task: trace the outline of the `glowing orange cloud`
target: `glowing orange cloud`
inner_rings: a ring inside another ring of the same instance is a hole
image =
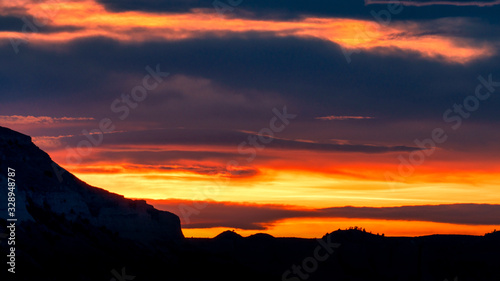
[[[264,231],[260,230],[245,230],[237,229],[237,233],[244,236],[248,236],[254,234],[264,232],[272,235],[276,237],[289,237],[320,238],[325,234],[340,229],[345,229],[355,226],[366,228],[367,231],[374,233],[385,234],[385,236],[420,236],[438,234],[483,235],[499,228],[495,225],[487,226],[478,226],[428,222],[412,221],[393,221],[381,220],[359,219],[327,218],[299,218],[297,219],[289,219],[279,222]],[[187,228],[182,230],[186,237],[214,237],[224,231],[229,230],[234,230],[234,228],[221,227],[219,228]]]
[[[76,27],[75,31],[63,31],[47,33],[0,32],[0,39],[21,39],[40,44],[65,42],[81,38],[102,36],[128,42],[141,42],[153,40],[179,40],[207,35],[225,37],[236,33],[257,32],[280,37],[291,36],[306,38],[317,38],[339,44],[350,53],[349,49],[361,49],[381,52],[380,48],[397,48],[418,53],[425,57],[443,59],[452,62],[465,63],[478,58],[492,55],[495,49],[491,46],[478,46],[471,43],[461,42],[454,38],[437,35],[418,35],[418,27],[413,24],[394,24],[389,28],[372,21],[337,18],[320,18],[308,17],[292,21],[270,21],[222,17],[213,11],[200,9],[184,14],[170,14],[135,12],[125,12],[115,13],[108,11],[101,5],[93,1],[80,1],[60,2],[59,4],[49,3],[42,4],[29,1],[19,1],[14,3],[24,2],[26,10],[37,19],[39,24],[46,24],[52,27]],[[0,8],[0,13],[5,13],[5,6],[2,12]]]
[[[312,208],[323,208],[351,204],[357,206],[370,206],[374,207],[419,204],[486,203],[498,204],[497,188],[500,183],[497,176],[500,171],[500,166],[486,155],[477,155],[474,159],[466,154],[442,151],[417,168],[415,174],[401,181],[388,182],[384,175],[387,171],[397,173],[399,164],[396,153],[379,154],[351,153],[332,153],[267,149],[251,164],[237,167],[245,172],[245,176],[234,177],[231,171],[226,171],[224,164],[234,156],[230,155],[212,156],[201,159],[189,159],[190,152],[223,151],[234,151],[236,147],[192,145],[148,147],[150,146],[133,146],[127,147],[103,146],[95,148],[91,155],[85,157],[85,162],[78,165],[66,164],[67,151],[53,149],[49,152],[54,160],[86,182],[129,197],[157,199],[174,198],[189,200],[202,200],[209,199],[236,202],[243,200],[262,204],[298,204]],[[186,157],[168,159],[154,156],[155,151],[169,151],[180,151],[180,157],[184,153]],[[129,151],[133,151],[140,158],[132,157]],[[457,160],[465,157],[469,160],[466,162]]]

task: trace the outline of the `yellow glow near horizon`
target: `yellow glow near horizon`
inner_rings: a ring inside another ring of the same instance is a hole
[[[483,235],[499,228],[499,225],[462,225],[442,223],[415,221],[385,220],[363,219],[329,218],[308,218],[306,219],[289,219],[277,222],[275,225],[265,230],[245,230],[239,229],[218,227],[220,228],[195,229],[183,228],[183,232],[186,237],[212,238],[224,231],[229,230],[233,230],[244,237],[258,233],[266,233],[278,237],[320,238],[326,234],[339,229],[345,229],[356,226],[366,229],[367,232],[388,236],[422,236],[436,234],[480,235]]]
[[[384,181],[379,181],[359,179],[345,179],[318,173],[289,171],[280,171],[266,170],[263,175],[250,180],[242,179],[227,179],[221,180],[213,176],[196,174],[188,172],[128,171],[120,173],[79,173],[77,168],[75,175],[84,181],[88,183],[131,198],[162,199],[172,198],[190,200],[204,200],[209,199],[217,201],[240,202],[249,202],[261,204],[278,204],[295,205],[314,208],[322,208],[347,205],[377,207],[409,205],[442,204],[451,204],[464,201],[465,197],[467,203],[498,203],[497,189],[495,184],[478,185],[472,190],[469,184],[451,183],[418,183],[412,184],[396,183],[392,186]]]

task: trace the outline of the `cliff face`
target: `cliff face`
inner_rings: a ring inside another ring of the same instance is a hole
[[[37,222],[35,210],[43,210],[57,215],[61,215],[69,221],[85,221],[96,227],[103,227],[124,238],[131,239],[145,243],[178,240],[183,239],[179,218],[171,213],[157,210],[142,200],[134,200],[126,199],[120,195],[111,193],[99,188],[88,185],[60,167],[43,151],[33,144],[30,137],[0,126],[0,185],[3,189],[0,193],[0,218],[7,219],[7,171],[8,167],[15,169],[16,191],[16,217],[19,223],[26,222]]]

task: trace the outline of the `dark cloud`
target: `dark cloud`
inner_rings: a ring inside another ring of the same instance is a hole
[[[225,3],[229,9],[227,11],[238,13],[242,15],[248,15],[249,11],[254,16],[269,17],[274,18],[278,17],[283,18],[290,18],[297,17],[303,14],[334,15],[354,16],[357,9],[360,16],[363,11],[369,11],[364,6],[364,1],[360,0],[346,2],[336,1],[313,1],[308,3],[300,1],[286,1],[282,0],[274,1],[266,1],[260,0],[252,1],[240,0],[228,2],[224,0],[217,2],[210,0],[187,1],[179,0],[164,0],[160,1],[150,0],[145,1],[131,0],[120,1],[110,0],[98,0],[109,9],[115,11],[126,11],[131,10],[153,12],[189,12],[195,9],[203,8],[216,10],[216,6],[223,9]],[[247,11],[246,13],[242,13],[241,9]]]
[[[100,159],[111,159],[117,162],[125,161],[129,163],[153,165],[156,164],[166,163],[171,161],[186,160],[192,160],[199,161],[219,159],[234,159],[241,156],[236,153],[230,153],[210,151],[181,151],[177,150],[163,151],[144,151],[139,149],[139,151],[106,151],[100,152],[97,158]]]
[[[122,166],[126,169],[143,168],[155,169],[169,171],[186,172],[190,172],[202,175],[215,175],[228,178],[237,179],[242,179],[257,176],[260,172],[258,169],[250,167],[238,167],[237,169],[233,169],[229,170],[224,166],[219,166],[211,165],[213,166],[201,165],[190,165],[174,164],[176,165],[168,166],[160,165],[154,166],[128,165]],[[152,178],[171,179],[170,175],[146,175],[142,177]]]
[[[214,175],[216,174],[229,177],[242,178],[252,177],[259,174],[259,169],[252,167],[238,167],[234,169],[226,164],[230,161],[239,161],[243,162],[248,156],[236,153],[209,151],[195,151],[165,150],[157,149],[157,151],[143,150],[133,147],[129,148],[136,151],[118,150],[119,151],[105,150],[93,153],[89,156],[82,158],[81,164],[86,165],[105,162],[108,163],[115,163],[124,169],[129,170],[143,169],[173,171],[179,171],[192,172],[204,175]],[[87,173],[95,172],[98,173],[115,173],[124,172],[118,168],[112,171],[107,170],[99,171],[87,166],[82,168],[78,168],[78,172]],[[259,160],[269,159],[272,157],[265,155],[260,155]],[[205,163],[203,164],[192,164],[194,163]],[[71,156],[71,153],[66,154]],[[168,175],[164,177],[168,178]]]
[[[160,171],[165,171],[186,172],[195,173],[201,175],[208,175],[234,179],[245,179],[259,175],[260,171],[255,168],[248,167],[229,170],[222,166],[194,165],[176,164],[168,166],[169,165],[141,165],[141,159],[134,164],[121,163],[120,168],[115,168],[101,167],[97,168],[89,166],[80,167],[76,169],[79,173],[108,174],[119,174],[125,171],[133,171],[136,169],[146,169]],[[141,175],[142,178],[153,179],[172,179],[172,175],[145,174],[147,175]],[[164,163],[169,161],[165,160]]]
[[[136,145],[183,145],[206,146],[234,146],[235,149],[243,143],[241,147],[244,152],[239,155],[239,157],[246,157],[250,154],[249,149],[253,149],[257,153],[256,146],[249,139],[253,139],[260,147],[264,147],[269,149],[302,150],[333,152],[352,152],[371,153],[404,152],[418,150],[418,148],[405,146],[358,145],[327,143],[318,143],[284,139],[249,133],[226,130],[186,129],[166,129],[162,130],[137,131],[108,134],[104,135],[102,143],[108,146],[125,145],[131,145],[132,149]],[[165,153],[169,155],[166,159],[179,159],[183,157],[201,160],[206,157],[235,156],[230,154],[200,152],[180,152],[172,151],[170,152],[140,152],[136,153],[132,152],[128,152],[122,153],[123,157],[131,157],[137,160],[137,157],[149,158],[149,160],[156,161],[166,156]],[[76,147],[80,141],[88,139],[80,135],[75,137],[61,138],[64,142],[72,147]],[[105,152],[110,156],[114,152]]]
[[[76,41],[56,46],[23,45],[20,53],[16,56],[8,44],[1,47],[0,86],[3,114],[8,115],[27,111],[32,115],[108,118],[115,122],[119,131],[137,128],[171,128],[175,127],[257,131],[268,126],[274,108],[288,107],[288,111],[299,116],[279,137],[327,142],[331,139],[349,139],[361,144],[373,143],[410,144],[416,138],[428,137],[435,126],[450,128],[442,119],[443,113],[455,104],[463,103],[465,97],[474,93],[478,75],[492,75],[495,81],[500,80],[499,55],[462,65],[427,59],[415,54],[395,50],[391,55],[366,52],[354,54],[352,63],[348,64],[339,46],[326,41],[294,38],[274,38],[248,33],[246,38],[214,38],[210,37],[171,42],[154,42],[139,44],[122,44],[112,40],[99,38]],[[122,122],[110,108],[111,103],[138,84],[146,73],[145,66],[158,66],[173,74]],[[454,139],[454,143],[462,143],[464,147],[477,147],[481,139],[496,138],[497,132],[486,128],[500,122],[496,109],[500,106],[498,89],[470,118]],[[386,148],[344,147],[275,140],[271,146],[301,149],[367,151],[392,150]],[[371,120],[322,121],[314,118],[329,115],[355,115],[376,117]],[[70,132],[59,130],[58,134],[79,134],[83,128],[89,130],[98,126],[97,122],[69,128]],[[247,136],[234,134],[223,142],[236,146],[245,140]],[[186,90],[181,86],[198,85],[198,88]],[[214,137],[209,133],[204,138],[214,143]]]
[[[267,205],[232,203],[228,202],[197,201],[171,199],[169,200],[147,200],[157,208],[175,213],[180,217],[184,228],[230,227],[254,230],[263,230],[277,221],[285,219],[307,217],[372,219],[393,220],[420,221],[469,225],[500,225],[500,219],[497,215],[500,211],[500,205],[480,204],[423,205],[415,206],[387,207],[353,207],[349,206],[320,209],[307,209],[283,205]],[[197,209],[196,206],[205,206]]]
[[[16,95],[5,96],[7,100],[19,100],[27,98],[50,99],[56,100],[70,112],[75,109],[66,106],[86,104],[90,107],[97,105],[109,111],[109,103],[123,92],[128,92],[133,85],[128,82],[130,75],[135,75],[137,83],[146,73],[144,66],[160,64],[164,70],[172,73],[208,79],[235,91],[249,89],[260,92],[272,93],[276,96],[284,98],[301,110],[300,115],[312,118],[329,115],[362,115],[380,118],[404,117],[417,118],[436,116],[435,112],[439,112],[473,92],[477,83],[477,76],[492,73],[498,76],[500,72],[498,67],[499,57],[495,56],[463,66],[425,59],[416,54],[394,50],[394,55],[385,55],[363,52],[353,55],[353,62],[348,64],[340,48],[336,45],[326,41],[289,38],[266,38],[251,36],[247,39],[237,38],[214,38],[194,39],[177,42],[163,42],[139,44],[120,44],[111,40],[95,39],[75,42],[52,49],[42,49],[29,45],[17,56],[12,56],[8,46],[2,47],[1,85],[0,92],[5,93],[16,91]],[[478,115],[489,120],[500,118],[494,111],[499,101],[491,99],[488,103],[493,103],[489,110],[481,110]],[[247,91],[242,94],[254,95]]]
[[[7,31],[27,33],[42,33],[49,34],[47,33],[66,32],[70,32],[77,31],[83,29],[82,27],[72,26],[54,26],[49,23],[42,22],[38,20],[32,16],[28,14],[23,15],[9,16],[0,16],[0,31]]]
[[[397,12],[390,13],[389,2],[385,3],[366,5],[365,0],[355,0],[349,1],[337,0],[329,1],[321,0],[303,1],[295,0],[291,1],[281,0],[272,1],[260,0],[250,0],[233,1],[222,0],[216,2],[226,4],[228,9],[222,10],[226,16],[249,17],[267,19],[292,19],[307,15],[327,17],[353,18],[375,20],[380,16],[385,20],[388,13],[392,20],[409,20],[432,19],[447,17],[469,17],[482,18],[491,22],[498,22],[499,6],[491,6],[485,7],[473,6],[440,5],[419,7],[413,6],[406,6],[392,10]],[[143,1],[139,0],[126,0],[122,1],[110,0],[98,0],[110,10],[115,11],[126,11],[130,10],[152,12],[187,12],[200,8],[216,10],[213,0],[186,1],[180,0],[164,0],[160,1],[152,0]],[[236,4],[233,9],[231,3]]]
[[[488,22],[481,18],[455,18],[445,17],[436,19],[419,22],[419,31],[413,35],[422,36],[429,35],[433,36],[438,35],[449,37],[461,38],[462,42],[475,46],[480,46],[490,42],[497,46],[500,39],[498,35],[500,31],[500,24]]]
[[[295,217],[306,216],[312,213],[304,210],[292,210],[282,205],[237,204],[220,202],[211,202],[183,200],[177,200],[147,200],[149,204],[153,204],[158,209],[172,212],[176,214],[180,217],[183,228],[201,228],[224,227],[230,227],[254,230],[265,230],[267,225],[269,225],[276,221],[286,218]],[[194,206],[206,206],[199,210]],[[187,216],[193,211],[197,212],[192,215]]]
[[[21,18],[16,17],[12,16],[0,16],[0,31],[20,31],[22,27],[23,23]]]
[[[371,207],[343,207],[320,209],[324,216],[331,217],[359,218],[394,220],[421,221],[426,221],[442,223],[462,224],[473,225],[500,225],[500,218],[498,215],[500,212],[500,205],[480,204],[454,204],[450,205],[434,205],[412,206],[390,207],[375,208]]]

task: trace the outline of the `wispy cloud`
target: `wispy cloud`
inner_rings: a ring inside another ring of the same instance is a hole
[[[358,116],[340,116],[330,115],[332,116],[316,117],[315,119],[328,121],[333,120],[357,120],[370,119],[374,119],[374,117]]]
[[[162,129],[160,130],[147,130],[147,134],[143,131],[131,131],[120,134],[113,134],[108,137],[106,143],[110,145],[130,145],[135,146],[139,144],[146,145],[162,145],[166,144],[171,145],[196,146],[229,146],[233,148],[243,140],[247,140],[247,145],[242,148],[254,148],[250,144],[250,140],[260,136],[253,133],[245,133],[237,131],[227,130],[185,129]],[[373,145],[367,144],[345,145],[326,143],[298,141],[291,139],[286,139],[270,137],[273,141],[265,146],[270,149],[291,150],[325,151],[334,152],[350,152],[373,153],[383,153],[399,151],[409,152],[420,149],[414,146],[395,146]],[[67,139],[67,144],[71,146],[76,146],[79,139]],[[247,157],[248,153],[238,154]],[[123,156],[123,152],[120,152]]]
[[[44,136],[32,137],[32,141],[38,146],[44,149],[49,149],[62,147],[62,144],[61,139],[70,137],[74,137],[74,135],[62,135],[60,136]]]
[[[0,124],[9,125],[32,124],[50,124],[59,122],[82,121],[89,121],[94,120],[94,118],[84,117],[59,117],[37,116],[29,116],[13,115],[9,116],[5,115],[0,115]]]

